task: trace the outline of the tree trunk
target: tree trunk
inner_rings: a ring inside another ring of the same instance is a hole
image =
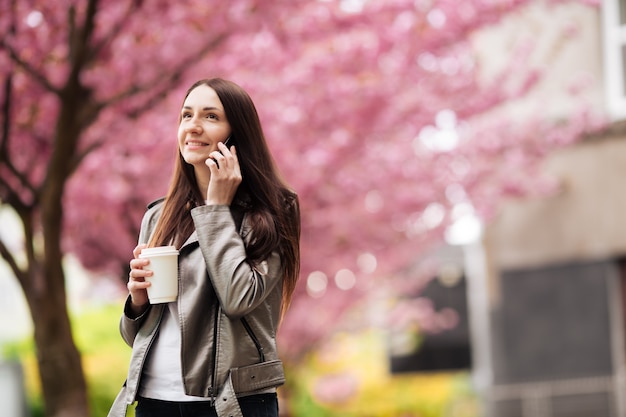
[[[69,318],[67,311],[64,278],[59,260],[59,269],[42,271],[36,276],[31,276],[34,282],[47,283],[42,287],[36,288],[26,296],[33,319],[37,359],[45,408],[45,416],[50,417],[84,417],[89,416],[86,385],[79,352],[73,340]]]
[[[62,197],[65,180],[54,180],[57,175],[51,174],[41,194],[40,219],[43,236],[43,248],[35,249],[29,260],[29,280],[24,290],[33,321],[36,352],[46,417],[86,417],[90,415],[87,398],[87,389],[80,354],[73,339],[71,325],[68,313],[64,271],[62,264],[63,254],[61,246],[62,214]]]
[[[67,300],[65,286],[65,276],[62,265],[63,253],[61,241],[63,217],[63,196],[66,183],[70,176],[83,121],[78,115],[91,109],[84,100],[86,96],[75,77],[61,96],[61,107],[55,133],[54,146],[44,183],[40,191],[40,219],[43,236],[43,247],[42,256],[31,259],[29,267],[31,283],[26,295],[33,319],[38,364],[44,401],[46,417],[88,417],[90,414],[88,405],[86,384],[79,352],[74,342],[67,307]]]

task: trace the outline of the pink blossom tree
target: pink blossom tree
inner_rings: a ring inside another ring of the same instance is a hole
[[[424,246],[440,237],[454,204],[470,200],[479,214],[488,215],[501,196],[545,189],[545,182],[505,174],[505,168],[514,165],[520,173],[530,171],[548,150],[572,141],[589,126],[584,117],[558,127],[544,125],[545,136],[521,128],[516,135],[502,134],[500,125],[472,123],[491,110],[528,92],[539,75],[516,60],[488,83],[481,83],[468,35],[525,5],[531,0],[413,1],[368,2],[364,1],[194,1],[179,5],[162,1],[74,1],[48,2],[11,0],[0,5],[0,71],[2,111],[0,145],[0,204],[12,207],[24,225],[24,266],[0,239],[0,252],[23,288],[33,319],[41,380],[48,416],[88,416],[84,378],[68,321],[61,259],[64,253],[74,252],[89,270],[116,272],[124,282],[144,205],[165,192],[175,151],[176,116],[184,88],[199,77],[222,76],[242,84],[255,100],[278,164],[301,198],[303,218],[302,281],[283,329],[285,351],[296,356],[321,337],[345,310],[388,275],[399,274]],[[318,299],[310,296],[306,286],[308,276],[319,278]],[[447,148],[441,132],[453,134],[456,146]],[[338,285],[323,283],[338,273]],[[58,375],[64,375],[64,384],[57,384]]]
[[[253,75],[263,79],[263,83],[248,82],[258,98],[281,167],[299,192],[303,203],[303,279],[283,328],[283,349],[297,356],[306,351],[340,321],[343,313],[372,293],[404,288],[417,281],[411,264],[432,245],[440,242],[447,226],[454,220],[456,207],[470,205],[478,217],[488,221],[503,198],[526,195],[544,195],[555,190],[558,184],[538,174],[539,165],[550,151],[577,141],[581,135],[600,126],[602,122],[581,103],[580,110],[557,123],[541,117],[522,121],[490,115],[503,104],[522,98],[540,81],[543,73],[528,62],[529,46],[522,43],[511,55],[511,59],[493,78],[483,81],[470,34],[534,2],[434,1],[392,6],[369,2],[361,9],[340,17],[313,10],[291,21],[290,39],[266,38],[267,50],[283,50],[279,71],[268,67],[268,73],[260,76],[262,49]],[[573,42],[576,31],[563,24],[564,35]],[[342,31],[330,31],[331,22],[340,22]],[[301,51],[296,61],[291,58],[291,51],[298,46]],[[306,281],[310,273],[313,287],[307,290]],[[306,49],[300,46],[301,39],[306,39]],[[575,73],[562,75],[575,79]]]
[[[275,9],[271,2],[221,2],[193,1],[175,5],[170,2],[133,0],[121,1],[90,0],[83,2],[68,0],[56,2],[11,0],[0,3],[0,100],[2,107],[0,146],[0,203],[14,209],[23,224],[24,238],[22,247],[26,260],[23,265],[4,240],[0,241],[0,252],[22,287],[33,319],[38,364],[47,416],[88,416],[85,382],[78,352],[73,341],[67,313],[62,239],[71,243],[73,238],[67,232],[75,220],[83,220],[76,213],[89,208],[89,204],[64,212],[64,204],[73,204],[70,180],[84,162],[89,169],[89,155],[99,153],[112,157],[99,167],[92,183],[88,169],[76,175],[76,186],[89,190],[99,187],[91,204],[107,205],[113,197],[127,198],[112,172],[117,162],[124,163],[124,154],[132,155],[147,148],[144,156],[149,156],[155,146],[155,131],[146,131],[143,139],[129,124],[157,106],[179,83],[200,57],[220,51],[225,41],[234,34],[256,33]],[[73,246],[105,249],[99,239],[86,239]],[[135,187],[128,207],[143,196],[141,187]],[[121,226],[110,226],[104,234],[119,233]],[[119,217],[121,225],[134,223],[123,215]],[[120,238],[126,242],[129,238],[125,233]],[[112,211],[119,205],[109,205]]]

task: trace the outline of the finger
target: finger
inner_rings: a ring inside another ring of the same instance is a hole
[[[129,275],[129,279],[127,285],[129,285],[134,282],[146,282],[145,277],[139,275],[131,271],[131,272]]]
[[[149,281],[129,281],[127,284],[127,288],[129,292],[133,292],[141,290],[145,290],[152,285]]]
[[[223,153],[219,151],[213,151],[210,155],[213,162],[217,164],[218,168],[223,168],[226,164],[227,159]]]
[[[135,278],[131,277],[127,283],[127,287],[130,289],[144,289],[150,286],[151,282],[142,278]]]
[[[218,142],[218,148],[222,154],[226,156],[230,156],[231,152],[232,146],[230,148],[222,142]]]
[[[130,264],[131,270],[137,269],[140,270],[144,267],[149,264],[149,259],[145,258],[135,258],[130,261]]]
[[[236,153],[236,149],[235,145],[233,145],[229,147],[225,145],[221,142],[219,142],[218,145],[219,152],[226,158],[231,158],[235,160],[237,160]]]
[[[211,158],[215,160],[213,161],[220,170],[229,169],[236,169],[239,167],[239,163],[236,154],[225,150],[225,152],[215,151],[210,154]],[[234,152],[234,146],[233,149]]]
[[[205,165],[207,165],[211,171],[216,170],[216,171],[218,170],[218,166],[216,161],[211,157],[210,157],[205,161]]]
[[[141,251],[148,245],[144,244],[139,244],[134,248],[133,252],[134,258],[138,258]]]

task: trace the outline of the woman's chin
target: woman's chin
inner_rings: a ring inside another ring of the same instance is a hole
[[[208,158],[208,156],[198,155],[183,155],[183,158],[186,163],[193,166],[197,168],[203,166],[207,167],[206,166],[206,161]]]

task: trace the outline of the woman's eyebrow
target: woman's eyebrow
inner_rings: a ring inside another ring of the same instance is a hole
[[[206,111],[213,110],[223,111],[222,109],[215,107],[206,107],[202,108],[202,111]],[[192,107],[190,106],[183,106],[183,110],[192,110]]]

